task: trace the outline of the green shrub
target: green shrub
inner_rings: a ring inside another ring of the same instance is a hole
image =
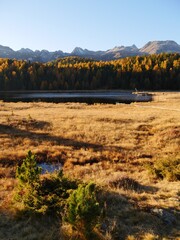
[[[16,200],[23,203],[25,208],[29,211],[39,213],[52,213],[52,214],[61,212],[65,205],[66,201],[70,194],[69,191],[77,188],[76,182],[70,180],[64,176],[62,171],[52,174],[48,177],[41,180],[40,175],[42,169],[37,166],[36,157],[29,151],[21,166],[17,168],[16,173],[16,177],[18,181],[17,191],[15,197]]]
[[[152,165],[147,165],[147,167],[150,173],[154,176],[159,179],[166,179],[170,181],[176,181],[180,180],[180,159],[178,158],[174,158],[176,159],[165,159],[157,161]]]
[[[39,196],[38,195],[38,191],[40,187],[40,178],[41,168],[37,166],[36,158],[35,155],[33,155],[31,151],[29,151],[21,166],[17,167],[16,173],[16,177],[18,180],[17,195],[16,193],[15,199],[24,203],[24,206],[28,209],[33,209],[36,204],[36,206],[40,205],[41,200]]]
[[[66,199],[69,197],[71,190],[77,189],[77,185],[76,181],[73,181],[69,179],[64,176],[63,171],[59,171],[58,173],[51,174],[49,178],[44,178],[41,183],[39,190],[39,195],[41,198],[41,207],[42,205],[44,210],[45,208],[47,213],[61,213],[64,208],[66,203]]]
[[[22,165],[18,167],[17,168],[16,172],[16,176],[18,180],[19,184],[19,186],[23,188],[26,187],[30,186],[33,187],[38,183],[39,183],[40,179],[40,174],[42,169],[41,168],[37,166],[36,158],[35,155],[33,155],[31,151],[29,151],[26,158],[23,161]]]
[[[67,205],[66,214],[65,220],[71,224],[76,230],[84,235],[87,239],[91,238],[94,229],[98,222],[100,214],[100,207],[98,202],[97,201],[95,191],[95,184],[91,183],[90,183],[86,185],[82,184],[79,185],[77,190],[74,190],[70,196],[67,201]]]

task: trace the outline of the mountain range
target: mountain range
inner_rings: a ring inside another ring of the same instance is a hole
[[[128,46],[117,46],[111,49],[104,51],[91,51],[87,49],[83,49],[79,47],[76,47],[71,53],[67,53],[60,50],[52,52],[46,51],[48,50],[43,50],[39,51],[39,50],[34,51],[30,50],[32,49],[24,48],[19,49],[21,50],[15,51],[9,47],[4,46],[0,45],[0,58],[8,58],[13,59],[33,61],[42,62],[46,62],[58,59],[59,58],[70,56],[77,56],[87,58],[92,58],[96,60],[113,60],[130,56],[134,56],[145,55],[160,53],[164,52],[169,53],[176,53],[174,52],[180,53],[180,45],[176,43],[177,42],[170,40],[166,40],[168,41],[150,41],[141,48],[137,48],[136,45]]]

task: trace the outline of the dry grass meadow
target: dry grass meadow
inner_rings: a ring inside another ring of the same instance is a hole
[[[180,158],[180,93],[154,93],[154,101],[146,103],[118,104],[114,105],[106,104],[99,104],[91,105],[76,103],[62,103],[58,104],[38,102],[26,103],[10,103],[0,102],[0,240],[39,239],[71,239],[61,233],[68,231],[68,226],[63,226],[61,230],[57,220],[36,218],[17,218],[11,202],[11,197],[16,181],[14,177],[17,164],[26,156],[28,149],[36,154],[38,161],[59,162],[63,164],[63,170],[66,175],[86,181],[92,180],[103,189],[101,199],[105,202],[106,214],[102,227],[101,239],[127,239],[131,240],[140,239],[152,240],[157,239],[179,239],[180,233],[179,203],[180,189],[178,181],[157,180],[150,175],[146,167],[146,163],[153,163],[161,159],[172,158]],[[162,218],[155,213],[154,209],[164,209],[175,216],[175,220],[170,224],[166,223]],[[124,177],[133,179],[138,186],[126,189],[114,184]]]

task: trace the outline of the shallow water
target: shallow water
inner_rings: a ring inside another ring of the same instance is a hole
[[[46,163],[45,162],[43,163],[37,164],[39,165],[37,166],[42,168],[42,170],[41,174],[50,173],[51,173],[61,170],[62,166],[60,163],[52,163],[54,164]]]

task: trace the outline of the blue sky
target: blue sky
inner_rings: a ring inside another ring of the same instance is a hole
[[[0,45],[8,46],[15,50],[18,50],[23,47],[38,50],[46,49],[51,51],[58,50],[62,50],[66,52],[71,52],[76,46],[93,50],[106,50],[114,47],[123,45],[128,46],[134,44],[138,47],[142,47],[146,43],[151,40],[174,40],[180,45],[180,0],[0,0],[0,14],[1,18],[0,35]]]

